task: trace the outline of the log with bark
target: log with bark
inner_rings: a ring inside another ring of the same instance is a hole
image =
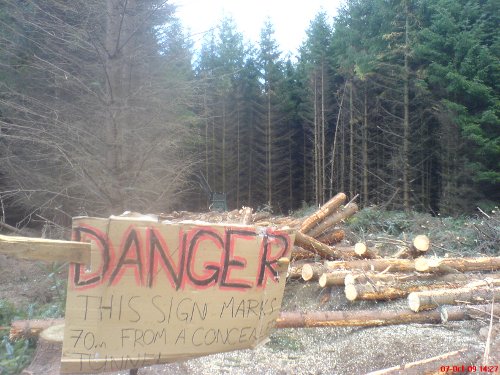
[[[40,334],[37,344],[35,354],[31,363],[22,373],[22,375],[60,375],[60,366],[62,350],[62,346],[64,333],[64,324],[58,324],[44,329]]]
[[[305,250],[300,247],[296,246],[294,246],[292,250],[291,257],[292,261],[297,261],[311,259],[315,258],[317,256],[315,253]]]
[[[325,232],[325,233],[317,237],[318,241],[319,241],[328,245],[334,245],[342,241],[345,237],[345,232],[343,229],[335,228],[333,230]]]
[[[343,209],[328,216],[315,227],[308,231],[308,235],[312,237],[317,237],[326,231],[355,214],[358,210],[358,206],[354,203],[348,203]]]
[[[430,246],[430,242],[429,238],[425,235],[417,235],[411,243],[407,244],[400,250],[395,254],[391,257],[398,258],[417,258],[425,255],[425,253],[429,250]]]
[[[392,300],[407,297],[410,293],[415,292],[425,291],[439,289],[443,289],[443,284],[417,285],[410,283],[393,284],[393,285],[376,284],[368,282],[364,284],[346,284],[344,289],[346,297],[349,301],[362,300],[379,300],[377,301]],[[460,284],[449,284],[445,287],[451,289],[461,287],[464,283]]]
[[[460,257],[450,258],[426,258],[422,257],[415,260],[415,269],[419,272],[439,272],[443,273],[481,271],[493,271],[500,270],[500,257],[480,257],[464,258]]]
[[[311,263],[307,264],[304,264],[303,268],[302,266],[302,271],[301,276],[304,281],[309,281],[318,280],[325,271],[326,269],[322,263]]]
[[[390,273],[362,272],[350,271],[345,277],[345,284],[364,283],[368,282],[375,283],[390,283],[388,284],[415,282],[427,282],[437,284],[444,286],[449,283],[467,283],[473,280],[477,281],[487,279],[500,279],[500,273],[477,274],[469,273],[447,274],[442,275],[429,273]]]
[[[359,258],[372,259],[379,257],[375,249],[367,247],[366,243],[359,242],[354,245],[354,252]]]
[[[328,259],[337,258],[341,258],[341,254],[333,247],[331,247],[325,244],[320,242],[314,238],[304,234],[300,232],[296,232],[295,239],[295,244],[298,246],[302,247],[302,248],[320,256],[320,257]]]
[[[409,309],[399,310],[366,310],[344,311],[292,312],[281,312],[276,324],[276,328],[300,328],[323,327],[341,327],[358,326],[367,327],[406,324],[414,323],[419,324],[440,324],[449,321],[454,321],[469,320],[473,318],[472,309],[478,309],[482,311],[491,311],[492,308],[491,305],[457,306],[448,306],[440,310],[433,310],[416,313]],[[494,304],[494,310],[496,313],[500,312],[500,304]]]
[[[341,270],[345,269],[350,270],[359,270],[377,272],[413,272],[415,269],[415,263],[413,260],[403,259],[398,259],[385,258],[381,259],[370,259],[342,261],[339,260],[335,261],[326,261],[325,264],[326,268],[330,271]]]
[[[500,303],[477,305],[446,306],[439,310],[424,311],[416,313],[408,309],[388,310],[371,310],[337,311],[299,312],[281,312],[276,322],[276,328],[302,328],[319,327],[378,326],[415,323],[425,324],[434,323],[440,324],[449,321],[456,321],[476,319],[479,314],[487,315],[494,314],[500,314]],[[22,338],[35,337],[47,328],[64,323],[64,319],[52,319],[48,320],[13,321],[10,328],[16,331],[16,339]],[[19,327],[29,326],[30,330],[19,329]]]
[[[352,273],[350,272],[352,271],[344,270],[341,270],[332,272],[324,273],[323,273],[319,279],[319,283],[320,287],[341,286],[345,284],[345,277]]]
[[[464,287],[455,289],[441,289],[429,291],[413,292],[408,295],[408,302],[410,309],[416,312],[428,309],[432,309],[442,305],[453,305],[459,303],[487,303],[492,300],[500,300],[500,280],[490,280],[471,283]]]
[[[318,210],[310,216],[304,220],[300,228],[300,231],[305,234],[306,234],[319,223],[329,215],[337,210],[345,201],[347,197],[344,193],[338,193],[327,202]]]

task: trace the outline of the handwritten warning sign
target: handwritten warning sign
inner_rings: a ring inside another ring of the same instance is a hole
[[[278,315],[282,300],[286,270],[280,269],[278,259],[289,256],[293,239],[289,232],[254,227],[187,223],[183,224],[172,224],[126,218],[76,218],[73,222],[73,240],[92,243],[91,268],[76,263],[70,266],[61,371],[66,373],[114,371],[186,359],[213,353],[254,347],[266,339]]]

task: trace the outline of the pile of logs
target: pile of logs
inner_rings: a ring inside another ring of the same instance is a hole
[[[346,299],[350,301],[368,300],[375,301],[384,301],[402,298],[407,298],[409,309],[414,312],[433,309],[446,305],[469,304],[485,304],[495,300],[500,302],[500,271],[500,261],[500,257],[473,257],[439,258],[425,256],[430,247],[430,239],[425,235],[418,235],[390,257],[381,257],[375,249],[363,243],[358,243],[353,246],[338,246],[345,235],[344,231],[335,225],[355,214],[357,210],[355,203],[349,203],[340,209],[346,198],[345,194],[339,193],[313,214],[304,220],[296,236],[296,247],[292,255],[292,263],[289,272],[289,278],[301,278],[305,281],[317,281],[322,288],[338,286],[344,288]],[[316,260],[307,262],[307,253],[315,256]],[[402,317],[402,322],[408,318]]]

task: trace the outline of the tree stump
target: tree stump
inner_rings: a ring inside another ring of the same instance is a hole
[[[31,363],[22,373],[22,375],[60,375],[60,370],[63,338],[64,334],[64,323],[47,328],[41,332],[38,341],[34,357]]]

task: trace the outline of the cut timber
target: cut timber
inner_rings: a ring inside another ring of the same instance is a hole
[[[60,368],[62,349],[62,345],[64,333],[64,324],[52,326],[42,331],[40,335],[34,357],[30,365],[22,373],[22,375],[60,375]]]
[[[424,258],[422,257],[415,260],[415,269],[420,272],[441,272],[445,273],[458,272],[485,271],[491,271],[500,270],[500,257],[486,257],[464,258]]]
[[[300,232],[296,232],[295,240],[295,244],[301,247],[306,250],[310,251],[318,255],[323,258],[342,258],[338,251],[334,248],[322,243],[315,239],[311,237]]]
[[[355,214],[358,210],[358,206],[354,203],[348,203],[342,210],[332,214],[326,218],[315,227],[308,232],[308,235],[316,238],[324,232],[333,227],[340,222],[350,217]]]
[[[332,245],[341,242],[345,237],[345,231],[341,229],[334,229],[330,232],[327,232],[321,235],[317,238],[319,241],[328,245]]]
[[[360,270],[378,272],[387,271],[396,272],[413,272],[415,269],[415,264],[413,260],[397,259],[383,258],[385,259],[370,259],[343,261],[329,261],[325,262],[325,265],[329,271],[346,269],[355,270]]]
[[[316,255],[313,253],[309,251],[303,249],[297,246],[294,246],[292,250],[291,257],[292,260],[295,261],[314,258]]]
[[[370,310],[336,311],[300,312],[281,312],[276,324],[276,328],[299,328],[322,327],[337,327],[360,326],[366,327],[416,323],[419,324],[440,324],[447,321],[458,321],[471,319],[473,309],[477,308],[483,311],[491,310],[491,305],[486,306],[448,306],[444,309],[445,313],[439,310],[425,311],[417,314],[409,309],[399,310]],[[500,311],[500,304],[495,304],[495,311]]]
[[[340,270],[342,271],[337,271],[333,272],[323,273],[319,279],[319,283],[320,287],[339,286],[340,286],[344,285],[345,281],[345,277],[351,273],[350,271],[344,270]]]
[[[39,260],[51,262],[69,262],[86,264],[90,264],[91,244],[71,241],[43,239],[36,238],[0,235],[0,253],[10,255],[22,259]]]
[[[309,264],[305,264],[302,268],[302,272],[301,276],[304,281],[318,280],[325,271],[326,270],[323,264],[313,263]]]
[[[50,327],[55,325],[59,325],[64,323],[64,319],[62,318],[60,319],[38,320],[17,320],[12,322],[10,331],[9,340],[14,341],[21,338],[29,338],[38,337],[41,332],[46,329]]]
[[[298,328],[336,326],[377,326],[398,324],[419,323],[442,323],[448,321],[456,321],[473,319],[477,318],[478,314],[487,315],[494,314],[500,314],[500,302],[495,304],[477,305],[447,306],[440,311],[436,310],[422,312],[417,314],[409,309],[399,310],[376,310],[334,311],[302,312],[281,312],[277,322],[276,328]],[[51,319],[49,320],[13,321],[11,324],[12,327],[18,326],[20,321],[22,325],[27,325],[32,328],[31,332],[37,332],[35,336],[18,336],[18,338],[26,338],[38,336],[43,330],[53,326],[64,324],[64,319]]]
[[[355,244],[354,248],[354,252],[355,252],[357,256],[361,258],[372,259],[377,257],[377,252],[372,249],[368,248],[365,243],[360,242]]]
[[[410,293],[420,291],[434,290],[439,288],[443,289],[443,284],[418,285],[405,283],[393,285],[386,285],[382,284],[378,285],[369,282],[365,284],[355,284],[349,283],[345,285],[345,293],[346,297],[349,301],[362,300],[391,300],[407,297]],[[455,284],[451,285],[446,285],[446,288],[458,288],[464,285],[462,284]]]
[[[411,244],[408,244],[405,246],[395,254],[392,256],[395,258],[417,258],[423,256],[428,250],[430,246],[430,242],[429,238],[425,235],[419,235],[414,238]],[[401,242],[405,243],[404,241]]]
[[[423,310],[435,308],[442,305],[453,305],[461,302],[478,303],[486,303],[493,299],[500,300],[500,281],[493,282],[477,282],[469,286],[455,289],[441,289],[430,291],[413,292],[408,295],[408,303],[411,310],[418,312]],[[493,283],[499,286],[492,287],[486,285]]]
[[[349,272],[345,277],[345,284],[364,283],[368,282],[375,283],[400,283],[425,281],[434,283],[438,283],[444,286],[449,283],[467,283],[473,280],[496,279],[500,279],[500,273],[480,274],[463,273],[442,275],[427,273],[414,273],[410,274],[406,273],[386,273],[364,272],[360,273],[355,271],[353,272]]]
[[[310,230],[317,224],[330,214],[336,210],[344,203],[347,197],[344,193],[339,193],[336,195],[327,202],[318,210],[310,216],[304,220],[300,228],[300,231],[307,234],[309,230]]]
[[[467,368],[475,364],[480,357],[480,353],[465,348],[460,350],[446,353],[441,355],[426,359],[396,366],[389,368],[371,372],[365,375],[389,375],[412,374],[435,374],[458,373],[467,373]],[[454,371],[452,367],[459,367],[460,371]],[[444,368],[449,368],[449,371],[440,371]],[[464,371],[461,370],[463,365]]]
[[[413,243],[413,247],[417,250],[421,252],[425,252],[428,251],[430,245],[430,241],[428,237],[425,235],[417,235],[414,239],[412,243]]]

